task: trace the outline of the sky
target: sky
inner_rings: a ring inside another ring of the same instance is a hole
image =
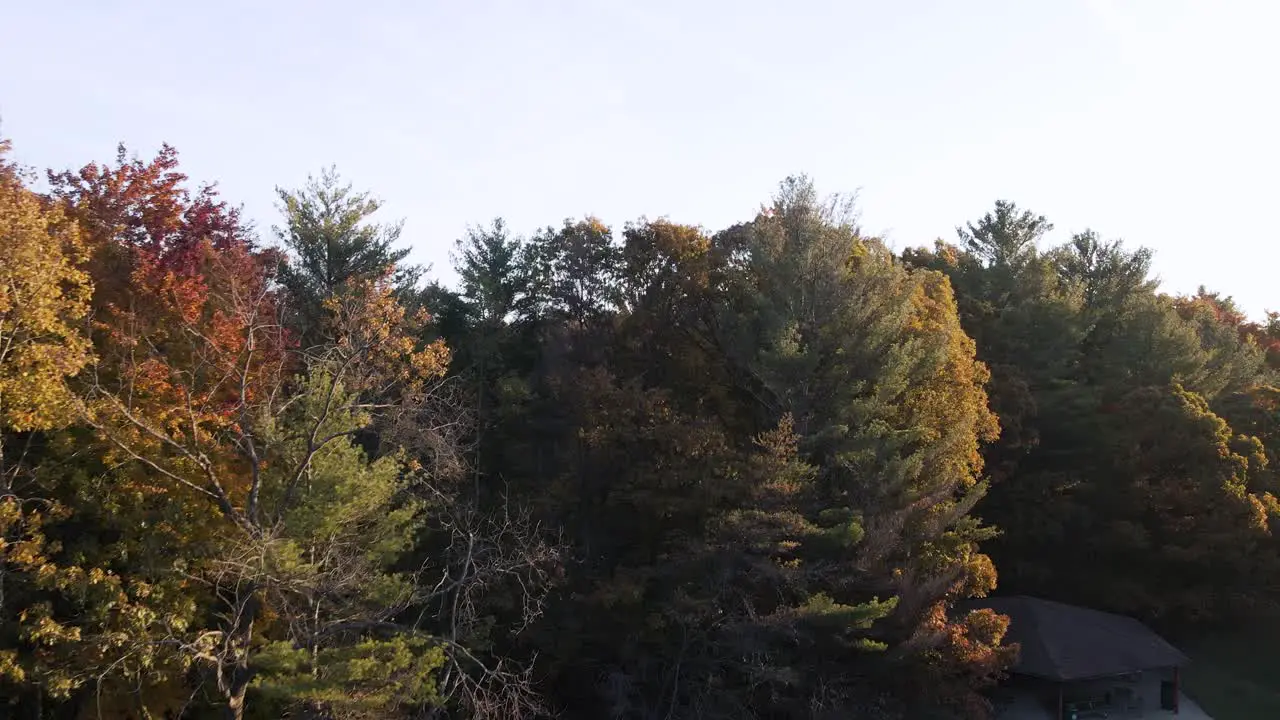
[[[213,181],[267,239],[278,220],[274,188],[295,188],[327,165],[386,202],[379,219],[405,221],[403,240],[448,283],[451,244],[470,227],[500,216],[521,234],[591,213],[617,228],[644,215],[716,229],[751,218],[788,174],[807,173],[822,192],[858,192],[863,228],[883,235],[898,249],[954,238],[955,228],[1007,198],[1052,220],[1051,245],[1087,228],[1155,251],[1154,268],[1170,292],[1192,292],[1202,284],[1231,296],[1253,317],[1280,306],[1272,275],[1280,265],[1280,236],[1274,212],[1280,197],[1280,3],[1263,0],[830,0],[574,0],[167,2],[148,0],[10,1],[0,17],[0,134],[14,141],[16,161],[58,170],[112,159],[118,142],[145,158],[170,142],[194,181]]]

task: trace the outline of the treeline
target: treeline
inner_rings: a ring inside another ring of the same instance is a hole
[[[1003,533],[987,547],[1000,569],[1002,588],[1044,595],[1139,616],[1172,630],[1274,617],[1280,595],[1276,541],[1270,530],[1280,511],[1275,461],[1280,445],[1277,370],[1280,366],[1280,316],[1269,312],[1265,323],[1250,322],[1230,299],[1202,290],[1187,298],[1160,294],[1150,272],[1151,254],[1083,231],[1061,247],[1042,251],[1037,242],[1051,227],[1044,218],[999,202],[993,213],[959,231],[959,244],[905,252],[906,265],[945,272],[954,286],[962,322],[993,376],[988,386],[992,409],[1001,418],[1002,436],[985,451],[993,489],[976,510]]]
[[[1152,621],[1205,627],[1272,617],[1280,596],[1272,524],[1279,512],[1271,460],[1280,445],[1280,320],[1252,324],[1224,297],[1161,295],[1150,275],[1150,255],[1084,232],[1059,249],[1040,246],[1047,221],[1003,202],[954,241],[897,255],[858,227],[849,201],[819,198],[807,179],[788,179],[754,218],[714,233],[657,219],[612,228],[591,217],[517,237],[500,221],[470,231],[455,247],[459,287],[447,289],[407,263],[399,226],[373,222],[378,203],[329,172],[279,197],[283,220],[272,238],[259,238],[209,186],[192,187],[168,147],[155,157],[50,173],[45,184],[7,161],[0,165],[0,691],[0,712],[19,718],[716,718],[983,717],[984,694],[1017,653],[1001,643],[1007,620],[963,605],[1000,587],[1134,613]]]

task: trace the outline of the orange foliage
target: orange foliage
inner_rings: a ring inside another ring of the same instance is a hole
[[[99,361],[85,391],[91,421],[110,442],[117,458],[144,462],[154,472],[138,474],[134,480],[156,492],[171,489],[174,483],[216,500],[223,513],[230,515],[247,490],[251,448],[244,446],[244,428],[278,395],[296,368],[290,337],[283,327],[271,277],[279,256],[257,250],[234,210],[219,200],[212,186],[189,193],[174,151],[166,146],[152,162],[126,161],[123,149],[112,168],[91,164],[76,173],[51,174],[55,195],[85,231],[95,261],[89,266],[96,285],[93,332]]]
[[[963,718],[987,718],[991,710],[990,703],[977,691],[992,686],[1003,678],[1007,669],[1016,661],[1019,646],[1002,644],[1010,619],[989,609],[973,610],[958,618],[948,616],[945,604],[940,602],[930,607],[919,632],[934,637],[935,648],[924,655],[926,664],[921,691],[930,695],[942,704],[955,708]]]

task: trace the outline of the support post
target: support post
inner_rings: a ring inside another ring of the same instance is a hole
[[[1058,692],[1057,715],[1058,720],[1065,720],[1064,709],[1063,685],[1060,681],[1057,685]]]
[[[1173,711],[1175,715],[1179,715],[1180,695],[1180,668],[1176,666],[1173,669]]]

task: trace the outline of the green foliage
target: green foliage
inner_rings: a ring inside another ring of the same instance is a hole
[[[429,385],[444,373],[448,355],[442,346],[405,335],[412,322],[381,281],[348,276],[339,295],[321,307],[329,344],[299,351],[277,321],[280,299],[269,279],[276,259],[245,239],[234,214],[207,192],[193,196],[184,190],[169,151],[152,163],[126,162],[54,177],[61,213],[77,220],[89,247],[81,253],[74,228],[50,211],[43,225],[24,222],[49,260],[16,254],[31,271],[60,272],[39,283],[8,282],[9,289],[41,291],[22,303],[44,326],[25,319],[16,327],[37,329],[50,363],[27,365],[23,375],[52,383],[51,390],[17,395],[60,411],[58,422],[25,423],[25,453],[9,479],[21,477],[32,496],[5,494],[0,506],[3,596],[0,632],[7,647],[0,664],[21,712],[58,700],[73,708],[93,695],[96,715],[171,713],[199,698],[238,718],[277,686],[302,682],[277,664],[284,646],[304,653],[308,680],[289,703],[318,711],[373,716],[449,701],[434,680],[450,657],[446,642],[399,620],[429,595],[418,574],[402,565],[423,534],[429,510],[438,514],[451,500],[445,492],[425,493],[422,480],[447,476],[447,446],[418,456],[387,432],[374,457],[356,441],[376,426],[402,431],[429,404]],[[91,307],[94,321],[86,341],[73,330]],[[85,265],[94,284],[74,266],[90,255],[103,260]],[[25,366],[5,358],[4,371]],[[93,371],[73,376],[88,361]]]
[[[349,645],[312,651],[279,641],[268,644],[259,653],[254,688],[269,702],[286,706],[299,706],[345,718],[383,718],[440,701],[436,678],[447,660],[443,646],[428,638],[398,636],[386,640],[365,639]]]
[[[590,216],[518,238],[499,219],[455,244],[460,287],[419,286],[395,226],[371,222],[380,204],[326,172],[298,192],[280,191],[285,255],[262,248],[213,190],[189,191],[170,147],[156,157],[52,175],[50,197],[37,197],[16,167],[0,166],[0,343],[0,689],[13,713],[62,716],[405,717],[534,718],[562,708],[566,717],[664,718],[981,717],[990,710],[982,695],[1015,661],[1005,618],[961,604],[1000,589],[1043,594],[1162,621],[1212,627],[1280,615],[1280,554],[1273,526],[1280,517],[1280,315],[1253,324],[1222,295],[1165,296],[1151,276],[1152,253],[1081,231],[1060,247],[1042,248],[1050,222],[1005,200],[948,242],[897,254],[859,228],[851,197],[821,198],[807,177],[788,178],[755,217],[715,233],[662,220],[628,222],[620,233]]]
[[[503,323],[515,308],[520,291],[520,256],[522,244],[510,236],[502,219],[495,219],[490,227],[470,230],[466,238],[456,242],[455,266],[461,279],[461,294],[472,310],[474,321],[484,327]]]
[[[513,425],[503,428],[537,463],[498,465],[555,524],[566,528],[582,562],[566,580],[573,594],[551,613],[542,650],[569,696],[593,698],[585,711],[629,716],[790,717],[817,703],[851,710],[891,703],[892,667],[941,646],[949,624],[944,618],[936,632],[918,632],[921,622],[955,599],[991,589],[995,574],[975,544],[990,533],[964,515],[981,494],[979,445],[996,431],[981,388],[986,375],[961,327],[944,277],[902,267],[880,242],[859,234],[847,201],[819,201],[807,180],[792,179],[759,218],[714,236],[662,221],[628,225],[619,251],[611,248],[601,225],[590,220],[531,240],[530,258],[572,258],[539,264],[526,277],[542,361],[527,368]],[[935,699],[972,692],[963,682],[932,689]],[[601,675],[613,679],[604,687],[580,682]],[[928,662],[946,666],[955,656],[942,652]]]
[[[277,188],[280,210],[286,220],[284,226],[274,228],[275,234],[289,252],[288,260],[279,268],[280,280],[292,297],[303,328],[314,334],[322,321],[324,302],[353,281],[377,279],[385,274],[394,273],[396,287],[403,300],[410,300],[423,269],[403,264],[410,249],[395,247],[401,235],[402,223],[380,224],[370,220],[383,204],[368,193],[354,191],[350,183],[343,183],[335,168],[327,168],[317,177],[310,177],[305,187],[292,191]]]
[[[1007,587],[1124,611],[1151,619],[1210,621],[1275,604],[1264,577],[1275,577],[1268,551],[1272,483],[1267,468],[1264,414],[1257,413],[1271,375],[1258,341],[1266,332],[1248,323],[1229,300],[1203,291],[1189,299],[1161,296],[1150,274],[1151,253],[1100,240],[1091,230],[1075,235],[1066,245],[1045,251],[1037,246],[1046,222],[1005,202],[959,237],[963,249],[939,243],[933,251],[907,251],[906,262],[943,271],[952,279],[966,330],[977,340],[979,356],[992,366],[992,403],[1006,431],[986,453],[997,484],[976,510],[1004,531],[991,546]]]
[[[80,401],[74,377],[94,360],[84,329],[94,285],[84,269],[89,253],[79,228],[59,206],[48,207],[24,185],[27,175],[6,162],[7,142],[0,142],[0,243],[6,250],[0,258],[0,696],[12,703],[22,703],[38,692],[62,701],[81,689],[100,667],[115,666],[140,683],[153,683],[166,662],[164,648],[141,646],[134,638],[164,624],[180,626],[190,621],[192,608],[175,588],[140,576],[123,576],[99,554],[65,552],[66,521],[85,500],[64,479],[78,474],[77,450],[60,441],[65,428],[76,423]]]
[[[1008,269],[1016,270],[1037,257],[1036,243],[1054,227],[1043,217],[1026,210],[1019,213],[1016,204],[1001,199],[995,203],[994,212],[988,212],[976,225],[969,222],[965,228],[956,228],[963,249],[987,268]]]
[[[522,263],[526,286],[522,306],[526,318],[538,316],[563,320],[580,324],[599,318],[616,307],[619,300],[617,283],[620,261],[618,247],[613,243],[612,230],[595,217],[576,222],[566,220],[561,228],[547,228],[527,242]]]

